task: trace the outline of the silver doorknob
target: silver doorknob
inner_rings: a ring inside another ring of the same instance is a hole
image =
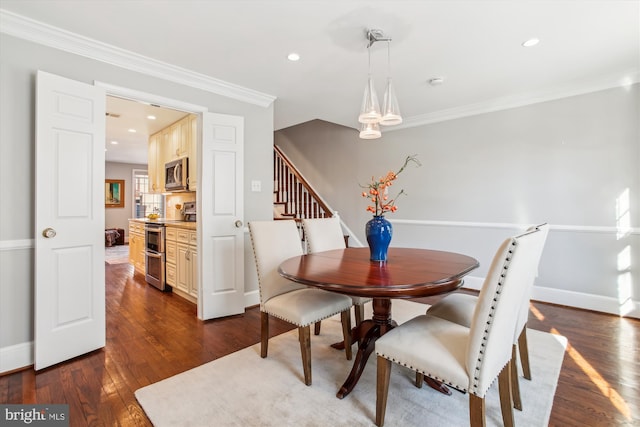
[[[238,228],[242,227],[243,226],[243,222],[240,220],[236,220],[235,223],[235,227]]]
[[[44,229],[42,233],[42,235],[46,238],[52,238],[56,236],[56,232],[53,228],[47,227],[49,228]]]

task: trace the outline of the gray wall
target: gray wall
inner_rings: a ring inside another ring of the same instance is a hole
[[[422,163],[420,168],[408,168],[391,188],[405,190],[408,194],[398,200],[398,212],[387,215],[395,227],[392,245],[430,248],[459,251],[476,257],[482,265],[466,283],[471,287],[478,287],[487,270],[496,247],[502,239],[533,223],[549,222],[552,226],[542,260],[534,294],[536,299],[615,313],[639,315],[640,285],[640,201],[640,137],[639,124],[640,84],[618,88],[495,112],[394,131],[383,130],[382,139],[367,141],[359,139],[355,130],[319,121],[311,122],[276,132],[275,140],[333,209],[337,211],[358,240],[365,243],[364,225],[369,218],[359,184],[367,184],[372,175],[379,176],[400,167],[406,155],[417,154]],[[617,205],[625,205],[623,194],[628,194],[630,224],[634,229],[619,236]]]
[[[105,179],[116,179],[125,181],[125,194],[124,207],[120,208],[105,208],[105,228],[121,228],[125,230],[126,239],[128,242],[128,220],[134,216],[133,211],[132,195],[133,187],[133,170],[147,170],[147,165],[134,164],[114,162],[105,162]]]
[[[0,165],[2,183],[0,192],[0,373],[7,359],[31,351],[29,346],[33,338],[33,300],[34,178],[35,73],[38,69],[89,84],[99,81],[209,108],[211,112],[243,116],[245,120],[245,201],[245,221],[269,218],[272,213],[271,205],[272,195],[269,191],[254,193],[249,191],[251,179],[267,183],[272,181],[272,162],[264,159],[271,159],[273,142],[273,105],[265,108],[238,101],[200,90],[119,68],[111,65],[39,45],[24,40],[0,34],[0,124]],[[257,289],[250,247],[244,262],[247,279],[246,291],[251,292]]]

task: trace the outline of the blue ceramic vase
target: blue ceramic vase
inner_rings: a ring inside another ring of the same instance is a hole
[[[370,249],[370,261],[383,262],[387,261],[387,255],[388,249],[392,236],[392,224],[381,215],[380,216],[374,216],[371,220],[366,223],[366,227],[365,229],[367,241]]]

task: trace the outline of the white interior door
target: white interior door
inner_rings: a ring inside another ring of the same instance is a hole
[[[243,141],[244,120],[242,117],[208,113],[202,113],[202,143],[197,157],[199,176],[197,197],[199,244],[198,257],[200,277],[198,282],[200,286],[198,301],[198,317],[202,320],[236,314],[244,312],[244,237],[243,214]]]
[[[105,278],[104,255],[104,192],[105,90],[40,71],[37,75],[36,136],[35,247],[35,370],[40,369],[102,347],[105,343]]]

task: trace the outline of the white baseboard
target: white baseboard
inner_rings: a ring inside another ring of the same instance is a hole
[[[27,342],[3,348],[0,348],[0,374],[33,365],[34,361],[33,354],[33,342]]]
[[[253,306],[258,305],[260,304],[259,295],[259,291],[257,290],[253,290],[255,291],[245,292],[245,307],[249,307]]]
[[[576,308],[596,311],[618,315],[622,317],[640,318],[640,301],[634,300],[629,300],[623,305],[615,298],[578,292],[539,286],[534,286],[531,299],[536,301],[562,305]],[[464,280],[463,288],[479,291],[481,289],[484,279],[479,277],[467,276]]]

